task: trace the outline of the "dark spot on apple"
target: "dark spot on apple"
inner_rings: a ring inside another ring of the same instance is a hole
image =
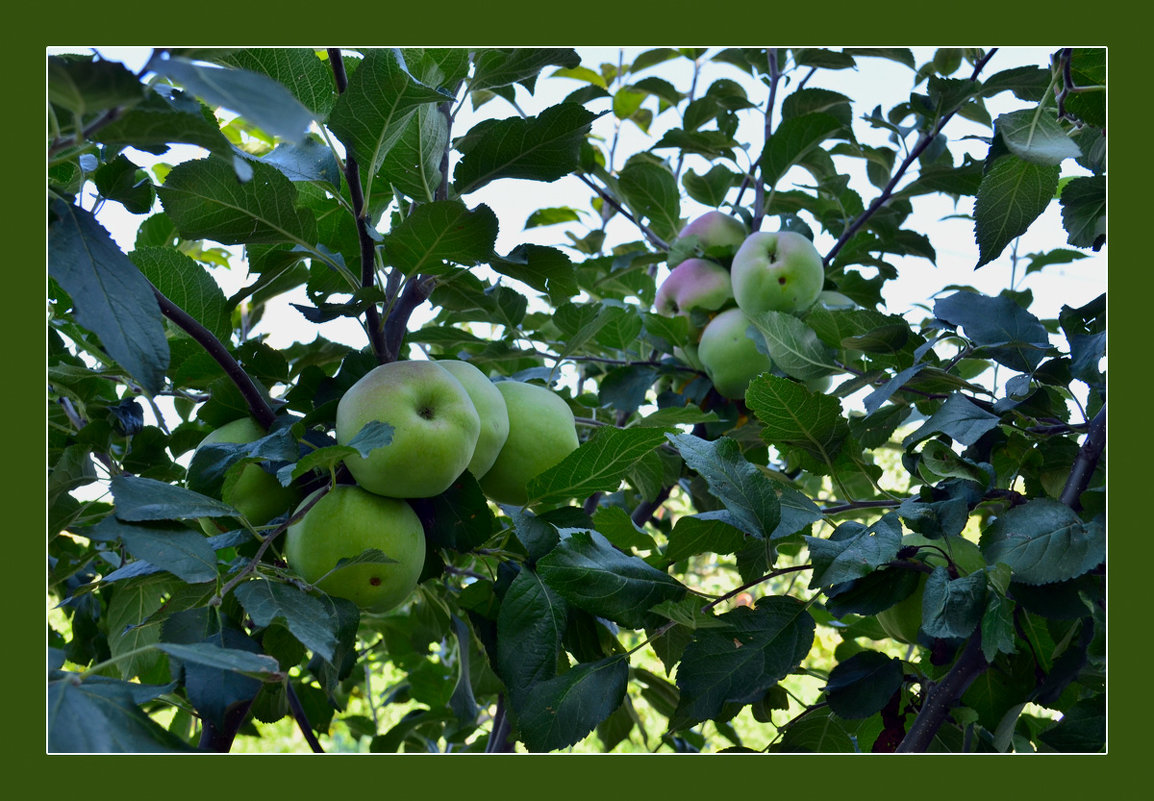
[[[419,416],[424,419],[429,420],[433,419],[434,415],[432,408],[426,406],[421,408],[418,412]]]
[[[778,281],[780,285],[782,285],[786,284],[787,280],[784,276],[778,278]]]
[[[370,585],[374,586],[378,586],[382,583],[380,577],[374,576],[369,579]]]

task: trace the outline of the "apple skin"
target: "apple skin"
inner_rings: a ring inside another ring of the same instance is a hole
[[[719,264],[705,259],[691,258],[676,265],[658,289],[654,300],[654,311],[664,316],[687,315],[691,309],[718,310],[732,301],[734,296],[729,272]]]
[[[504,397],[487,375],[471,363],[461,360],[439,360],[435,363],[447,370],[461,382],[474,404],[480,418],[481,426],[479,438],[472,457],[467,468],[472,475],[478,479],[488,471],[497,457],[509,434],[509,417]]]
[[[296,506],[302,496],[296,486],[285,487],[272,475],[256,464],[251,463],[242,467],[236,482],[225,490],[223,500],[241,512],[247,520],[255,526],[262,526],[270,520]],[[215,443],[247,443],[256,441],[268,434],[251,418],[246,417],[232,421],[209,433],[197,447]],[[219,522],[223,518],[203,518],[199,521],[203,531],[212,537],[228,529]]]
[[[745,335],[751,323],[740,308],[732,308],[719,313],[703,330],[697,351],[697,357],[719,394],[729,399],[744,399],[746,388],[753,377],[773,368],[771,359],[759,350],[754,340]]]
[[[914,592],[896,604],[878,613],[875,618],[889,637],[907,644],[917,644],[923,616],[923,599],[928,573],[919,573],[918,584]],[[959,575],[967,575],[985,567],[986,563],[978,545],[960,536],[950,536],[934,540],[919,534],[908,534],[902,537],[902,547],[932,545],[945,549],[949,552],[958,569]],[[918,552],[930,566],[944,566],[948,563],[942,553],[934,548],[924,548]]]
[[[487,497],[501,504],[524,506],[528,500],[527,484],[529,480],[560,462],[579,446],[574,416],[568,405],[562,398],[543,386],[514,381],[502,381],[495,384],[506,400],[510,424],[509,436],[491,468],[479,482]]]
[[[399,361],[379,365],[368,372],[343,395],[337,406],[335,429],[338,443],[346,446],[365,425],[372,421],[388,423],[394,428],[392,444],[373,450],[366,458],[355,454],[345,459],[345,463],[358,485],[376,494],[394,498],[425,498],[441,494],[466,470],[473,456],[481,431],[480,416],[466,389],[448,370],[431,361]]]
[[[766,311],[797,313],[810,307],[821,293],[824,281],[824,269],[821,256],[811,241],[801,234],[787,231],[783,232],[758,232],[747,237],[734,256],[731,271],[732,284],[736,303],[750,317]]]
[[[717,210],[706,213],[689,222],[678,234],[678,239],[693,235],[698,237],[701,248],[707,251],[712,248],[723,247],[739,247],[749,233],[747,226],[741,220]]]
[[[289,565],[304,579],[330,595],[350,600],[366,611],[381,612],[394,608],[410,596],[416,587],[424,565],[426,548],[423,528],[419,517],[407,501],[379,496],[353,485],[338,485],[330,490],[296,522],[289,526],[285,536],[284,555]],[[350,565],[329,573],[339,560],[354,558],[367,549],[377,549],[395,561],[386,563],[365,563]],[[314,492],[301,505],[316,497]]]

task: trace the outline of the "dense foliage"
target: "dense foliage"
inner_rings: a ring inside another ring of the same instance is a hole
[[[1100,751],[1105,749],[1105,108],[1105,50],[1057,49],[1047,63],[1005,66],[997,49],[649,49],[612,63],[585,63],[576,49],[219,49],[155,51],[140,71],[90,54],[48,57],[47,510],[49,752],[225,750],[294,727],[313,750],[428,751]],[[352,482],[342,460],[388,444],[388,434],[340,446],[333,435],[337,400],[378,363],[421,358],[468,360],[490,376],[551,386],[578,420],[580,448],[530,482],[525,506],[495,505],[468,471],[440,496],[415,501],[428,549],[418,588],[402,607],[378,615],[309,586],[283,557],[283,532],[302,512],[286,499],[267,522],[250,521],[222,499],[253,466],[297,497]],[[798,232],[820,247],[826,296],[800,311],[751,314],[746,334],[771,364],[736,398],[723,397],[691,354],[710,311],[678,316],[654,310],[655,293],[672,267],[699,256],[729,267],[736,249],[678,233],[711,208],[757,230]],[[975,275],[1010,275],[996,292],[959,284],[900,309],[885,300],[911,262],[935,263],[942,244],[916,211],[936,199],[972,226]],[[1020,277],[1065,267],[1090,273],[1092,292],[1042,315]],[[901,69],[906,96],[891,107],[824,87],[844,70]],[[583,203],[548,203],[516,217],[524,185],[581,185]],[[1063,233],[1037,252],[1019,253],[1023,235],[1056,207]],[[197,447],[211,431],[244,417],[260,425],[259,439]],[[919,592],[908,644],[877,618]],[[957,536],[979,546],[978,564],[955,561]],[[107,221],[128,217],[134,227],[119,244]],[[325,335],[354,323],[355,342]]]

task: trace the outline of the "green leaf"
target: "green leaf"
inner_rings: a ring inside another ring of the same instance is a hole
[[[983,175],[974,206],[975,236],[980,256],[976,266],[980,267],[998,257],[1009,243],[1026,231],[1048,206],[1058,186],[1059,168],[1057,164],[1038,164],[1026,161],[1013,155],[1006,155],[997,159]]]
[[[665,600],[680,600],[687,590],[680,582],[637,557],[624,554],[596,532],[574,531],[538,561],[536,568],[542,580],[572,605],[631,628],[642,628],[645,610]]]
[[[275,47],[267,48],[255,47],[228,52],[218,59],[222,63],[256,73],[262,73],[283,86],[302,104],[314,113],[318,120],[325,120],[336,101],[337,93],[332,70],[327,61],[321,59],[312,48]]]
[[[717,617],[727,626],[698,629],[685,649],[677,674],[677,684],[680,694],[677,710],[669,722],[669,729],[673,731],[721,716],[726,704],[746,704],[756,701],[801,663],[813,644],[815,622],[803,603],[789,596],[761,598],[755,607],[738,607]]]
[[[327,125],[358,161],[362,182],[366,187],[366,197],[371,198],[371,178],[377,173],[389,152],[404,133],[410,116],[422,105],[452,100],[448,95],[422,83],[411,74],[401,50],[392,48],[373,48],[365,51],[364,58],[350,75],[346,91],[338,98]]]
[[[216,336],[223,344],[228,342],[232,332],[230,310],[220,286],[208,273],[205,268],[188,256],[175,249],[166,247],[143,247],[130,252],[129,257],[148,281],[170,300]]]
[[[68,57],[53,56],[47,59],[47,97],[50,103],[82,117],[88,116],[117,107],[130,107],[142,101],[145,96],[145,90],[137,77],[122,64],[116,62]]]
[[[276,168],[293,182],[323,182],[335,188],[341,186],[341,173],[333,151],[317,138],[309,137],[299,144],[287,143],[278,144],[273,150],[258,160]]]
[[[848,47],[843,48],[842,52],[853,57],[874,57],[888,59],[904,65],[912,70],[916,68],[916,60],[911,50],[907,48],[865,47],[858,48]]]
[[[619,172],[618,187],[626,202],[638,216],[647,220],[654,233],[670,243],[680,228],[680,195],[675,178],[667,166],[645,159],[633,159]]]
[[[982,409],[960,393],[953,393],[918,429],[907,436],[902,443],[904,449],[937,433],[944,433],[955,441],[967,446],[975,444],[982,435],[996,427],[1000,418]]]
[[[192,491],[160,481],[136,476],[122,475],[113,478],[110,487],[116,503],[116,516],[121,520],[129,522],[189,519],[204,517],[236,516],[239,512],[229,505]]]
[[[555,248],[532,244],[522,244],[513,249],[507,256],[491,258],[490,267],[497,272],[524,283],[539,291],[547,293],[552,303],[557,307],[578,293],[575,266],[564,252]]]
[[[518,718],[522,739],[529,751],[538,752],[555,751],[575,744],[587,735],[619,706],[624,698],[629,674],[628,657],[619,655],[592,662],[580,663],[556,678],[534,685],[526,700],[525,710]]]
[[[760,160],[765,184],[775,186],[785,173],[795,165],[805,165],[812,151],[819,148],[824,141],[831,138],[847,138],[847,129],[843,122],[832,114],[816,112],[782,121],[774,132],[763,152]]]
[[[336,621],[324,603],[294,586],[275,581],[258,579],[243,582],[232,591],[256,626],[266,627],[275,622],[282,622],[303,645],[322,658],[331,662],[336,644]]]
[[[296,99],[282,84],[263,74],[242,69],[229,69],[170,55],[162,51],[152,57],[147,66],[148,70],[167,77],[180,84],[210,105],[227,108],[268,133],[286,140],[298,143],[302,141],[313,119],[313,113]]]
[[[593,515],[594,525],[597,531],[616,547],[626,553],[634,550],[649,551],[656,550],[657,546],[653,539],[633,522],[628,511],[619,506],[599,506]]]
[[[672,406],[659,409],[644,417],[635,419],[629,423],[629,427],[660,427],[664,428],[677,425],[695,425],[701,423],[710,423],[719,421],[717,413],[712,411],[706,412],[695,406],[676,407]]]
[[[733,524],[750,536],[767,539],[777,527],[782,517],[775,484],[756,467],[745,459],[737,442],[725,436],[711,442],[689,434],[669,435],[670,441],[677,447],[688,466],[697,472],[707,483],[713,496],[722,502],[733,517]]]
[[[700,175],[691,169],[687,170],[682,179],[682,183],[688,195],[694,200],[705,205],[716,208],[723,203],[730,189],[738,184],[739,174],[720,164],[712,165],[707,173]]]
[[[143,102],[136,104],[125,113],[93,133],[92,140],[115,147],[134,147],[151,153],[160,154],[166,152],[171,144],[176,143],[199,146],[231,162],[235,154],[232,145],[222,133],[211,112],[194,99],[171,87],[157,87],[156,91],[149,93]]]
[[[1098,176],[1078,177],[1071,180],[1063,187],[1060,197],[1063,225],[1068,234],[1067,244],[1078,247],[1100,248],[1105,238],[1106,226],[1106,176]]]
[[[848,127],[852,121],[851,98],[841,93],[819,88],[804,88],[792,92],[786,96],[782,103],[782,120],[800,117],[813,113],[825,113],[835,117]]]
[[[644,428],[620,429],[605,426],[597,429],[592,436],[558,464],[530,480],[528,487],[529,503],[535,505],[555,504],[574,497],[583,498],[595,492],[616,492],[627,471],[640,459],[665,441],[665,429]]]
[[[126,683],[82,682],[65,677],[48,683],[46,695],[47,751],[51,753],[139,753],[192,751],[192,747],[159,725],[140,709],[133,696],[133,688],[139,686]]]
[[[1107,83],[1107,48],[1073,48],[1070,63],[1070,77],[1074,85],[1089,90],[1075,93],[1068,96],[1066,102],[1067,111],[1090,125],[1104,129],[1107,125],[1107,101],[1105,87]],[[1089,87],[1100,87],[1092,90]]]
[[[474,126],[455,146],[462,156],[454,171],[453,178],[458,195],[468,194],[493,181],[504,178],[552,182],[576,170],[580,163],[580,148],[596,115],[577,104],[563,103],[547,108],[535,117],[486,120]]]
[[[161,656],[158,651],[150,650],[134,653],[160,642],[160,626],[148,624],[149,618],[161,607],[172,590],[174,582],[167,577],[153,577],[129,582],[119,586],[109,602],[107,613],[108,645],[111,656],[120,660],[118,665],[122,678],[129,679],[143,675],[156,665]]]
[[[1107,734],[1107,714],[1105,693],[1078,700],[1074,705],[1065,711],[1058,723],[1043,732],[1039,739],[1050,747],[1064,753],[1100,753],[1106,748]]]
[[[1048,332],[1035,316],[1006,296],[991,297],[964,290],[935,301],[934,314],[938,318],[963,329],[966,336],[997,362],[1020,372],[1030,372],[1040,364],[1050,346]]]
[[[1018,99],[1035,102],[1041,102],[1052,78],[1049,70],[1034,66],[1023,66],[1006,69],[992,75],[984,81],[981,91],[982,97],[991,97],[1004,91],[1011,91]]]
[[[987,581],[984,571],[952,580],[945,568],[938,565],[927,579],[922,598],[922,619],[921,632],[932,638],[957,638],[968,637],[981,623],[985,609],[987,590]]]
[[[101,196],[120,203],[132,214],[145,214],[151,210],[155,197],[154,188],[147,174],[121,153],[113,159],[99,166],[92,177]]]
[[[745,545],[745,536],[741,530],[735,527],[717,513],[705,513],[694,516],[683,516],[678,519],[668,537],[668,545],[665,555],[671,564],[691,556],[702,553],[729,554],[735,553]],[[722,513],[728,518],[728,513]]]
[[[443,179],[441,165],[449,134],[449,123],[438,106],[427,104],[419,107],[409,118],[397,140],[385,156],[380,171],[381,177],[401,192],[418,201],[430,202],[435,200]]]
[[[148,527],[122,524],[110,516],[97,525],[103,535],[114,535],[120,538],[133,556],[163,570],[167,570],[189,584],[197,584],[216,580],[218,575],[215,551],[210,541],[200,533],[189,529]]]
[[[1000,115],[995,122],[996,130],[1011,153],[1028,162],[1046,165],[1057,165],[1067,158],[1078,158],[1081,154],[1080,149],[1060,125],[1051,108],[1039,106],[1031,109],[1025,109]]]
[[[431,499],[433,523],[425,532],[432,542],[462,552],[467,552],[482,545],[494,532],[495,518],[477,481],[470,473],[465,472],[454,481],[452,485],[439,495]]]
[[[528,708],[524,702],[533,685],[553,678],[556,674],[558,661],[561,651],[561,639],[567,616],[567,604],[532,570],[524,566],[513,580],[502,599],[497,621],[496,668],[510,694],[510,698],[518,711]]]
[[[470,87],[472,91],[497,89],[519,82],[531,90],[540,71],[547,66],[554,65],[570,69],[580,67],[581,60],[576,51],[570,48],[494,48],[481,50],[476,56],[474,74]]]
[[[841,404],[835,396],[813,393],[798,383],[768,373],[752,380],[746,392],[746,403],[763,424],[761,435],[764,441],[781,449],[796,449],[811,457],[815,464],[831,469],[849,434],[848,423],[842,415]]]
[[[895,559],[901,547],[902,528],[896,514],[888,513],[872,525],[867,527],[857,522],[842,523],[829,539],[809,536],[805,537],[814,566],[810,584],[811,588],[827,588],[868,575],[877,568]]]
[[[779,746],[774,751],[784,753],[810,753],[821,754],[844,753],[860,753],[853,730],[828,707],[820,707],[807,712],[787,724]]]
[[[76,322],[98,336],[105,350],[149,393],[155,395],[161,390],[169,363],[169,351],[161,313],[151,286],[132,262],[116,245],[108,233],[87,210],[57,201],[50,207],[56,219],[49,224],[47,250],[48,273],[74,301]]]
[[[466,266],[473,266],[485,260],[491,255],[498,228],[497,217],[488,206],[482,204],[471,210],[461,201],[440,201],[418,205],[414,211],[384,237],[384,250],[387,261],[408,276],[420,274],[431,275],[446,272],[446,262]]]
[[[185,239],[210,239],[222,244],[289,243],[310,250],[315,247],[317,238],[316,221],[312,212],[296,207],[297,189],[278,169],[260,162],[251,162],[254,177],[246,182],[239,182],[231,166],[219,157],[186,161],[175,167],[157,190],[165,211]]]
[[[806,380],[824,376],[837,369],[831,357],[831,351],[818,337],[815,331],[794,315],[776,311],[767,311],[748,318],[750,322],[764,337],[766,350],[775,367],[779,368],[788,375],[801,380]]]
[[[278,680],[281,676],[280,668],[275,658],[264,654],[259,654],[237,648],[219,646],[208,642],[187,644],[162,642],[157,644],[158,649],[184,662],[188,662],[208,668],[223,670],[246,675],[254,675],[268,681]]]
[[[1004,563],[1011,567],[1014,580],[1030,585],[1047,584],[1075,578],[1101,564],[1105,559],[1106,538],[1105,527],[1099,518],[1086,524],[1067,506],[1051,499],[1040,498],[1012,508],[992,523],[981,535],[981,549],[989,564]]]
[[[835,665],[830,673],[825,693],[832,711],[841,718],[852,719],[862,719],[881,711],[900,688],[903,680],[903,668],[900,660],[876,651],[864,650]]]

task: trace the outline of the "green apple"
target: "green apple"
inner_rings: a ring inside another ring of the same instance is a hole
[[[240,472],[234,483],[225,486],[222,499],[242,513],[253,526],[262,526],[272,519],[294,507],[300,501],[300,491],[294,486],[285,487],[271,474],[254,462],[241,467]],[[198,448],[215,443],[247,443],[256,441],[268,434],[252,418],[246,417],[232,421],[209,433],[199,444]],[[201,518],[200,526],[208,535],[216,535],[229,528],[221,522],[225,518]]]
[[[786,232],[757,232],[746,238],[734,256],[731,271],[732,284],[736,303],[747,315],[754,316],[766,311],[797,313],[810,307],[821,293],[824,281],[824,269],[821,256],[811,241],[800,233]]]
[[[902,546],[932,546],[919,548],[918,556],[931,566],[944,566],[948,563],[941,550],[947,551],[957,567],[961,576],[984,568],[986,563],[978,545],[960,536],[949,536],[934,540],[919,534],[908,534],[902,537]],[[923,617],[923,597],[928,574],[919,572],[917,587],[913,593],[897,603],[877,614],[876,619],[888,636],[906,644],[916,644]]]
[[[718,263],[704,259],[690,258],[675,266],[657,290],[654,303],[654,311],[665,316],[686,315],[693,309],[715,311],[730,303],[734,297],[729,272]]]
[[[392,425],[393,433],[391,444],[372,450],[366,458],[355,454],[345,459],[345,463],[358,485],[374,493],[392,498],[419,498],[435,496],[443,492],[465,471],[473,457],[481,429],[481,421],[475,405],[461,382],[446,369],[431,361],[399,361],[379,365],[368,372],[343,395],[338,403],[335,426],[338,444],[347,445],[369,422],[378,421]]]
[[[487,375],[471,363],[461,360],[439,360],[435,363],[446,369],[461,382],[472,400],[480,418],[481,428],[478,441],[468,467],[469,472],[478,479],[486,473],[496,459],[509,434],[509,417],[504,397]]]
[[[689,222],[678,234],[678,240],[690,236],[696,236],[703,251],[724,247],[738,248],[749,233],[747,226],[741,220],[717,210],[706,213]]]
[[[772,369],[772,360],[759,350],[755,341],[747,336],[747,330],[751,324],[741,308],[732,308],[719,313],[703,330],[697,350],[697,357],[719,394],[726,398],[743,399],[750,380],[755,376]]]
[[[376,612],[388,611],[406,600],[416,587],[424,565],[426,545],[421,520],[407,501],[374,494],[352,485],[338,485],[330,490],[297,521],[287,528],[283,555],[290,566],[306,581],[330,595],[347,599],[364,609]],[[376,549],[393,561],[355,563],[333,570],[341,559],[353,559],[369,549]],[[319,490],[307,498],[302,506],[323,490]]]
[[[510,425],[508,437],[491,468],[480,481],[481,488],[489,498],[499,503],[522,506],[528,501],[527,483],[537,475],[560,462],[579,445],[574,416],[568,404],[559,396],[544,386],[515,381],[502,381],[494,384],[502,394],[507,405]]]

